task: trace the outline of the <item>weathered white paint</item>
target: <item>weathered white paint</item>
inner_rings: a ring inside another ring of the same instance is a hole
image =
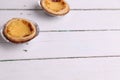
[[[29,45],[24,44],[20,45],[15,45],[6,43],[5,44],[1,37],[0,40],[0,59],[16,59],[30,58],[57,57],[86,56],[95,56],[114,55],[120,55],[120,43],[119,45],[120,38],[119,36],[120,32],[114,31],[108,32],[110,31],[104,32],[105,31],[97,32],[92,31],[80,32],[57,32],[50,33],[46,32],[41,32],[39,36],[35,39],[30,42]],[[62,30],[67,30],[65,31],[74,30],[104,30],[104,29],[108,30],[113,29],[120,29],[120,22],[119,24],[120,18],[120,11],[87,11],[73,10],[67,15],[63,17],[52,17],[48,16],[41,10],[16,10],[19,9],[33,9],[33,4],[35,8],[36,4],[37,6],[37,1],[33,0],[13,0],[9,2],[7,6],[2,4],[4,4],[8,1],[7,0],[4,0],[0,1],[1,6],[0,7],[3,10],[0,10],[0,28],[2,28],[5,23],[10,19],[16,17],[21,17],[29,19],[34,21],[38,23],[40,28],[40,31]],[[93,3],[93,1],[90,2],[85,0],[85,2],[81,0],[78,2],[74,2],[74,0],[72,0],[67,2],[71,3],[79,9],[81,7],[77,6],[79,2],[87,3],[89,2],[89,4]],[[109,0],[111,2],[107,5],[114,7],[112,8],[117,8],[111,5],[115,4],[117,5],[118,1],[114,1],[112,4],[113,0]],[[99,1],[98,1],[102,7],[103,0]],[[98,9],[96,0],[94,3],[96,7]],[[6,8],[12,9],[14,10],[9,10]],[[108,0],[104,1],[104,2],[108,2]],[[105,8],[109,8],[111,7],[107,7]],[[26,52],[24,51],[29,50]]]
[[[25,44],[16,45],[7,43],[0,36],[0,60],[19,59],[43,58],[64,57],[81,57],[86,56],[90,58],[73,59],[67,60],[69,59],[57,60],[58,59],[49,60],[29,61],[31,60],[25,61],[11,62],[0,62],[0,80],[120,80],[120,58],[116,58],[120,55],[120,31],[111,31],[111,29],[116,29],[116,30],[120,29],[120,11],[118,10],[111,10],[114,9],[120,9],[119,0],[66,0],[69,4],[71,8],[72,9],[80,9],[82,10],[71,10],[69,14],[63,17],[51,17],[44,14],[42,10],[33,10],[36,9],[40,9],[37,2],[39,0],[0,0],[0,28],[2,28],[5,23],[10,19],[14,17],[21,17],[29,19],[34,21],[38,23],[41,31],[49,31],[47,32],[40,32],[39,36],[30,42]],[[94,31],[78,32],[76,31],[72,32],[69,30],[102,30],[100,31]],[[110,55],[117,56],[113,58],[106,58],[108,57],[100,58],[99,56],[108,56]],[[59,32],[59,30],[64,30],[70,32]],[[89,57],[92,56],[98,56],[98,57],[91,58]],[[56,30],[56,32],[51,32],[52,30]],[[104,9],[103,12],[99,9]],[[104,30],[104,29],[109,31],[101,31]],[[87,8],[87,11],[83,10]],[[106,9],[109,9],[109,11],[105,10]]]
[[[17,10],[19,11],[13,10],[1,10],[0,13],[0,28],[10,19],[16,17],[20,17],[32,20],[38,23],[40,27],[40,30],[90,30],[88,29],[93,30],[94,30],[98,29],[96,30],[107,29],[120,29],[120,11],[72,11],[67,15],[63,17],[52,17],[45,14],[44,13],[43,11],[37,11],[35,10],[31,11]]]
[[[0,59],[17,59],[34,58],[40,58],[57,57],[65,57],[82,56],[97,56],[114,55],[120,55],[120,42],[119,44],[120,38],[120,32],[114,31],[109,32],[109,31],[107,32],[55,32],[51,33],[47,32],[41,32],[38,37],[31,41],[28,45],[24,44],[19,44],[17,45],[5,43],[0,43]],[[23,51],[25,50],[29,50],[27,52]],[[2,39],[0,40],[4,42]]]
[[[65,60],[54,60],[38,61],[34,61],[12,62],[0,63],[0,80],[119,80],[120,78],[119,74],[120,72],[120,58],[101,58],[95,59],[96,58],[92,59],[83,59]]]
[[[120,4],[119,6],[120,1],[118,0],[76,0],[78,1],[74,0],[66,0],[70,6],[72,10],[73,9],[94,9],[92,8],[96,9],[101,8],[99,9],[103,8],[104,10],[104,8],[108,9],[112,8],[117,9],[115,8],[120,8]],[[38,2],[38,0],[10,0],[12,1],[4,0],[0,0],[0,9],[39,9]]]

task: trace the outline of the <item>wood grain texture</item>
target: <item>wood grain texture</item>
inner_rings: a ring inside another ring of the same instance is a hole
[[[69,4],[72,10],[73,9],[120,9],[120,4],[119,6],[120,1],[118,0],[77,0],[79,1],[71,0],[66,0]],[[4,0],[0,0],[0,9],[40,9],[38,5],[38,0],[10,0],[12,1]]]
[[[43,11],[35,10],[29,11],[28,9],[27,11],[21,10],[1,10],[0,13],[1,16],[0,17],[1,18],[0,21],[0,26],[1,24],[0,28],[2,28],[3,25],[10,19],[16,17],[20,17],[24,18],[29,19],[38,23],[40,28],[40,30],[102,30],[107,29],[105,30],[114,29],[120,29],[120,17],[119,19],[120,15],[120,11],[72,11],[67,15],[63,17],[52,17],[45,14],[44,13]]]
[[[119,80],[120,78],[119,74],[120,70],[120,58],[102,58],[100,59],[83,59],[65,60],[52,60],[40,61],[36,61],[12,62],[0,63],[0,79],[3,80],[36,80],[69,80]]]
[[[69,4],[71,8],[70,13],[63,17],[51,17],[46,15],[41,9],[38,5],[38,0],[0,0],[0,29],[2,29],[4,24],[10,19],[16,17],[20,17],[29,19],[38,23],[40,28],[40,34],[33,40],[28,43],[18,45],[14,44],[7,43],[3,40],[0,35],[0,80],[120,80],[120,75],[119,77],[120,69],[120,21],[120,9],[119,0],[66,0]]]
[[[17,45],[13,44],[3,43],[5,42],[1,39],[3,42],[0,43],[0,60],[7,59],[19,59],[36,58],[42,58],[59,57],[69,57],[86,56],[98,56],[115,55],[120,55],[120,45],[119,40],[120,42],[120,35],[119,37],[120,32],[114,31],[110,31],[106,32],[41,32],[40,35],[30,42],[26,44]]]

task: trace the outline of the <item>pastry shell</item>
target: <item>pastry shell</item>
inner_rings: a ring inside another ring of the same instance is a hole
[[[67,1],[61,0],[60,0],[64,7],[62,10],[57,11],[57,12],[52,10],[48,8],[47,7],[45,2],[48,0],[41,0],[40,3],[41,6],[46,13],[53,16],[61,16],[65,15],[70,11],[70,7],[69,6],[66,2]],[[50,0],[52,1],[54,0]]]
[[[39,32],[38,24],[29,20],[22,18],[13,18],[6,23],[1,31],[2,37],[3,37],[5,41],[15,43],[23,43],[27,42],[31,40],[37,36]],[[13,21],[17,21],[15,20],[19,20],[24,22],[30,25],[27,27],[29,27],[31,31],[31,34],[26,36],[20,37],[16,37],[12,36],[9,34],[8,33],[8,25],[12,23]]]

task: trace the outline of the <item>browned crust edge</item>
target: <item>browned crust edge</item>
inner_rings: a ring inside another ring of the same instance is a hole
[[[35,25],[33,24],[32,23],[32,22],[26,19],[20,18],[13,18],[10,20],[4,25],[3,32],[4,37],[11,42],[16,43],[22,43],[27,42],[31,40],[35,37],[37,36],[37,30]],[[14,20],[16,20],[17,19],[24,20],[25,21],[29,23],[30,23],[31,26],[34,32],[29,36],[21,39],[16,38],[9,36],[8,37],[7,30],[7,25]]]
[[[48,13],[55,16],[62,16],[67,14],[68,12],[69,14],[70,9],[69,5],[64,1],[67,6],[67,11],[63,13],[59,14],[51,12],[45,8],[43,4],[45,0],[41,0],[40,3],[41,7]],[[65,7],[65,9],[66,9],[66,8]]]

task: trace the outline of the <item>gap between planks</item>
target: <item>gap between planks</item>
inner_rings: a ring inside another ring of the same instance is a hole
[[[47,33],[59,32],[63,33],[61,32],[99,32],[97,31],[102,32],[117,31],[120,31],[120,29],[95,29],[91,30],[89,29],[87,30],[41,30],[38,32],[42,33],[40,32]],[[8,43],[6,42],[0,42],[1,43]]]
[[[100,58],[120,58],[120,55],[107,55],[103,56],[88,56],[74,57],[60,57],[46,58],[35,58],[21,59],[12,59],[0,60],[0,62],[10,62],[23,61],[35,61],[48,60],[58,60],[71,59],[84,59],[82,58],[87,59]]]
[[[38,32],[43,33],[48,33],[61,32],[59,33],[66,32],[66,33],[69,32],[108,32],[112,31],[110,32],[115,31],[120,31],[120,29],[95,29],[91,30],[90,29],[86,30],[41,30]],[[0,42],[1,43],[8,43],[6,42]]]
[[[120,29],[92,29],[94,30],[89,29],[87,30],[40,30],[40,32],[91,32],[104,31],[120,31]]]
[[[119,11],[120,9],[120,8],[82,8],[84,9],[80,8],[82,9],[69,9],[72,11]],[[0,9],[1,10],[26,10],[24,11],[29,10],[44,10],[42,9],[25,9],[15,8],[11,9],[7,8],[2,8],[4,9]]]

